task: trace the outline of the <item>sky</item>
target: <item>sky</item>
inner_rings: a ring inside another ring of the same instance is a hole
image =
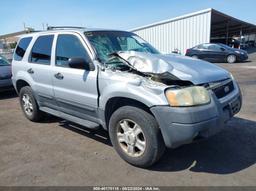
[[[95,28],[102,28],[127,30],[149,24],[159,21],[172,18],[196,11],[208,8],[213,8],[227,14],[248,22],[256,24],[256,0],[153,0],[71,0],[2,0],[0,7],[0,35],[20,31],[24,29],[24,23],[26,27],[31,27],[37,30],[42,30],[47,23],[50,26],[79,26]]]

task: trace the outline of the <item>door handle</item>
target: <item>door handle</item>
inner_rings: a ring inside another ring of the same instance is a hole
[[[56,76],[54,77],[58,79],[61,80],[65,77],[60,73],[57,73],[53,76]]]
[[[34,72],[35,71],[31,68],[26,71],[30,74],[33,74]]]

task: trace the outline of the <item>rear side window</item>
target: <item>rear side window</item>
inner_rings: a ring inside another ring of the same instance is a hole
[[[88,54],[81,41],[75,35],[67,34],[58,35],[58,36],[56,48],[56,66],[65,67],[69,67],[68,64],[69,57],[70,58],[74,58],[76,57],[83,58],[88,62],[90,62],[90,58]]]
[[[19,61],[21,61],[32,39],[32,37],[25,37],[27,38],[22,38],[19,42],[19,43],[16,48],[14,55],[14,60]]]
[[[37,38],[36,42],[35,42],[31,52],[30,58],[30,62],[38,64],[41,64],[50,65],[51,55],[52,46],[54,35],[44,35],[46,36],[41,36]]]
[[[204,44],[201,44],[196,47],[198,49],[206,49]]]
[[[210,45],[211,44],[201,44],[197,46],[197,49],[202,49],[207,50]]]
[[[213,44],[209,45],[208,48],[210,50],[217,51],[221,51],[221,47],[217,45]]]

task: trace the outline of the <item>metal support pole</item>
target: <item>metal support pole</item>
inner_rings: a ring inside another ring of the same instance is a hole
[[[229,31],[229,21],[227,21],[226,26],[226,44],[228,45]]]
[[[243,39],[242,38],[243,34],[243,30],[241,25],[240,34],[240,42],[239,49],[241,49],[241,43],[243,43]]]

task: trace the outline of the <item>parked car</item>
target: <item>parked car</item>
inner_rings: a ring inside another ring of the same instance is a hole
[[[215,65],[202,61],[179,55],[164,55],[134,33],[122,31],[69,28],[51,28],[51,30],[23,35],[19,41],[15,51],[12,64],[13,78],[13,84],[20,97],[20,104],[25,116],[32,121],[40,121],[45,112],[92,129],[102,127],[109,132],[111,142],[119,155],[126,161],[136,166],[145,167],[152,165],[162,156],[166,147],[173,148],[189,143],[198,137],[207,137],[217,133],[225,127],[225,123],[240,110],[242,97],[237,83],[229,72]]]
[[[8,60],[2,56],[0,56],[0,91],[7,90],[11,89],[13,86],[12,87],[12,82],[11,78],[12,74],[11,70],[11,66]]]
[[[189,56],[195,58],[197,58],[211,62],[225,62],[232,63],[244,61],[248,59],[248,55],[246,51],[239,49],[232,48],[224,44],[218,43],[203,43],[205,44],[201,44],[194,47],[186,50],[186,54],[184,55]]]

